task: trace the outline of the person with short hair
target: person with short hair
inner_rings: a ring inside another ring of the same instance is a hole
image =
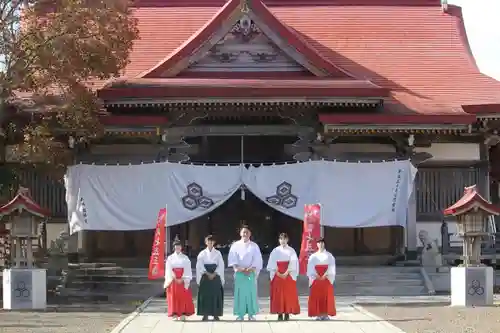
[[[316,317],[317,320],[330,320],[329,316],[336,316],[336,309],[333,284],[335,280],[336,270],[335,257],[325,249],[325,242],[323,238],[317,240],[318,250],[308,258],[307,275],[309,279],[310,291],[308,302],[308,317]]]
[[[263,265],[262,255],[259,246],[250,240],[251,232],[248,226],[245,225],[240,228],[240,240],[233,243],[230,249],[228,259],[228,267],[233,268],[235,273],[234,278],[234,313],[239,321],[243,320],[245,315],[248,315],[248,319],[252,321],[256,319],[255,317],[259,310],[257,294],[257,279],[260,271]]]
[[[174,318],[174,320],[185,320],[185,316],[190,316],[194,314],[194,305],[192,297],[192,292],[190,288],[190,283],[192,279],[192,274],[191,263],[189,259],[182,251],[182,246],[180,240],[174,240],[173,245],[174,253],[167,257],[165,265],[165,278],[164,287],[166,290],[168,316]]]
[[[294,249],[288,245],[288,235],[282,232],[279,236],[279,246],[273,249],[269,257],[267,268],[270,274],[270,314],[278,314],[278,321],[288,321],[291,314],[300,314],[300,308],[296,282],[299,271],[298,257]]]
[[[209,316],[213,316],[215,321],[219,320],[223,313],[223,300],[224,270],[225,267],[222,255],[218,250],[214,248],[215,240],[212,235],[208,235],[205,239],[206,248],[200,252],[197,258],[196,269],[196,281],[199,286],[197,298],[197,315],[202,316],[202,321],[207,321]]]

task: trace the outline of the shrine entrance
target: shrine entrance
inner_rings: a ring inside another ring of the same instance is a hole
[[[177,237],[182,241],[186,241],[190,254],[194,257],[204,246],[204,237],[209,234],[213,235],[221,252],[226,253],[233,242],[239,239],[239,231],[242,224],[248,225],[252,233],[252,238],[260,247],[263,254],[268,254],[278,243],[278,235],[283,232],[288,233],[290,240],[290,245],[299,251],[302,231],[302,221],[295,219],[275,210],[246,190],[244,200],[238,190],[230,199],[217,209],[206,215],[192,221],[171,227],[170,234],[172,238]]]
[[[264,255],[278,245],[278,235],[283,232],[288,234],[290,238],[290,245],[299,251],[300,247],[302,228],[302,221],[296,219],[286,215],[274,209],[259,199],[249,191],[245,189],[244,194],[238,190],[230,199],[217,209],[201,217],[180,225],[171,227],[170,237],[178,236],[181,241],[186,241],[193,256],[204,247],[203,239],[208,234],[213,234],[222,252],[226,252],[232,242],[239,239],[239,229],[242,224],[248,224],[252,232],[252,238],[261,248]],[[288,155],[285,151],[285,145],[293,143],[298,140],[296,136],[262,135],[264,136],[215,136],[203,137],[198,154],[191,157],[191,162],[195,163],[224,164],[237,164],[254,165],[293,162],[293,157]],[[192,142],[199,143],[200,138],[193,138]]]

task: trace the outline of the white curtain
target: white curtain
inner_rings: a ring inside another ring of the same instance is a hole
[[[160,208],[167,206],[167,224],[173,225],[185,222],[206,214],[220,206],[241,186],[242,166],[209,166],[187,165],[167,162],[162,163],[120,166],[77,165],[69,168],[66,178],[69,224],[72,232],[83,230],[138,230],[154,228],[156,216]]]
[[[318,171],[323,163],[319,161],[310,161],[312,162],[255,167],[250,167],[244,174],[243,178],[246,188],[266,204],[279,211],[294,218],[302,220],[304,216],[304,205],[320,202],[321,199],[316,189]]]
[[[318,170],[316,189],[322,206],[322,225],[337,227],[349,227],[406,226],[406,213],[410,196],[413,189],[413,184],[417,169],[408,161],[399,161],[375,163],[363,163],[329,162],[325,161]]]
[[[244,168],[243,166],[206,166],[166,163],[120,166],[77,165],[69,168],[66,177],[68,215],[71,232],[82,230],[137,230],[154,228],[158,210],[167,205],[168,213],[167,224],[173,225],[189,221],[216,209],[234,194],[243,184],[261,200],[278,211],[298,219],[303,219],[304,205],[318,203],[322,205],[322,225],[337,227],[367,227],[397,225],[406,226],[406,213],[416,171],[409,161],[402,161],[375,163],[355,163],[320,161],[302,163]]]
[[[325,161],[310,161],[310,162],[282,165],[265,166],[257,168],[250,168],[244,175],[244,182],[248,189],[264,202],[278,211],[298,219],[304,219],[304,204],[322,204],[322,225],[334,227],[347,227],[351,228],[399,225],[406,226],[406,212],[414,181],[416,170],[409,161],[399,161],[375,163],[356,163]]]

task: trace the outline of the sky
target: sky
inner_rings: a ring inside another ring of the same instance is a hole
[[[500,0],[449,0],[447,3],[462,6],[465,25],[469,42],[477,64],[482,72],[500,81]]]

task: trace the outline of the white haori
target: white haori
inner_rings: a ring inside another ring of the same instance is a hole
[[[259,275],[260,270],[262,270],[263,264],[262,254],[258,245],[250,240],[246,242],[240,240],[235,242],[231,245],[228,257],[228,266],[236,270],[236,267],[245,268],[254,268],[256,277]]]
[[[214,248],[210,250],[206,248],[200,252],[197,258],[196,267],[196,281],[199,286],[202,276],[206,272],[205,265],[208,264],[216,264],[217,266],[215,271],[219,276],[221,280],[223,286],[225,282],[224,275],[224,270],[225,266],[224,261],[222,255],[219,250]]]
[[[281,245],[273,249],[269,257],[267,268],[270,274],[270,280],[273,280],[277,270],[277,262],[282,261],[289,261],[288,270],[289,274],[293,280],[297,280],[298,273],[299,269],[299,264],[297,255],[295,251],[292,247],[288,246],[281,246]]]
[[[191,281],[193,277],[192,275],[191,262],[185,254],[181,253],[177,254],[178,253],[174,253],[167,257],[165,264],[165,277],[164,288],[166,288],[172,283],[175,278],[175,275],[173,271],[174,268],[183,268],[183,274],[182,278],[184,281],[184,285],[187,290]]]
[[[307,275],[309,279],[309,286],[311,286],[317,274],[315,267],[317,265],[328,265],[328,269],[326,273],[329,281],[333,284],[335,280],[336,270],[336,265],[334,256],[328,251],[324,250],[325,251],[318,251],[311,255],[308,260],[307,271]]]

